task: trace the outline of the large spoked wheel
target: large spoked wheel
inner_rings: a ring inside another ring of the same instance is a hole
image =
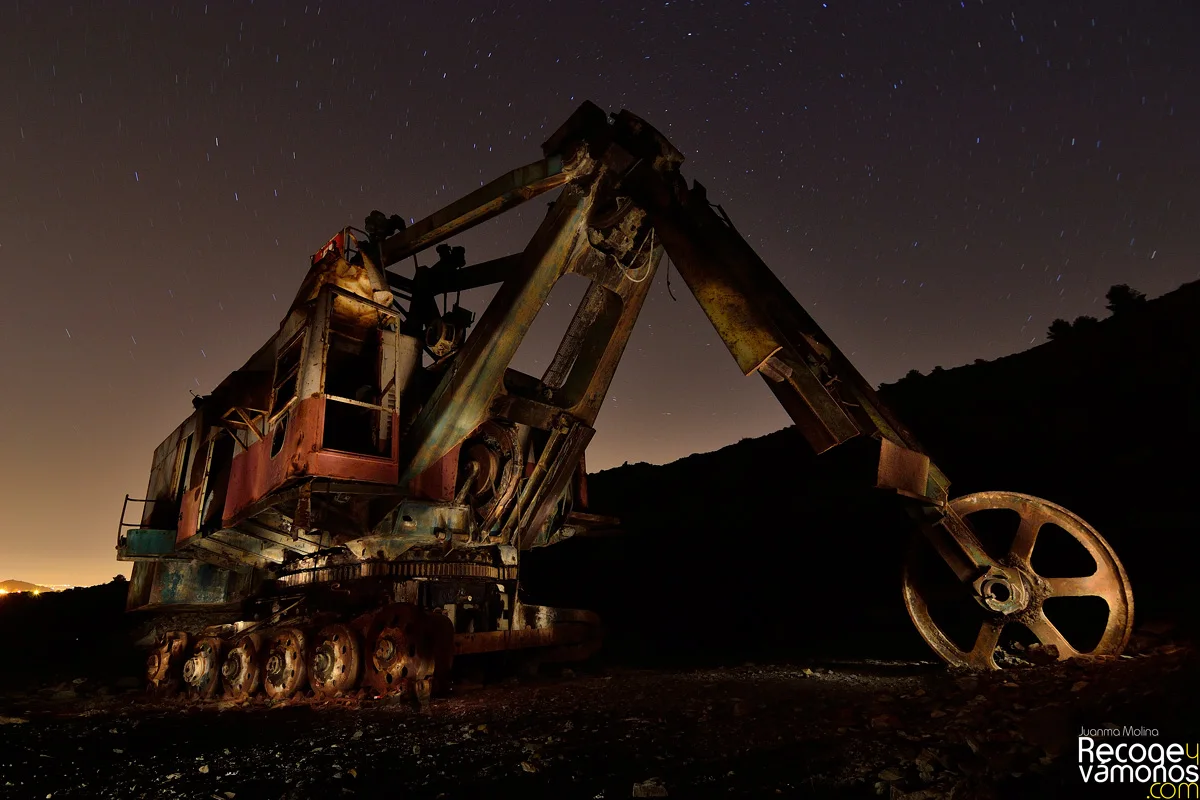
[[[950,502],[951,510],[978,532],[980,559],[989,562],[970,582],[959,579],[920,533],[911,548],[904,572],[904,599],[911,618],[921,636],[940,657],[953,666],[999,670],[996,655],[1003,636],[1011,642],[1040,643],[1045,652],[1061,659],[1120,654],[1129,640],[1133,621],[1133,599],[1129,580],[1114,551],[1093,527],[1066,509],[1036,497],[1000,491],[968,495]],[[991,524],[985,532],[981,527],[984,516]],[[992,512],[1008,512],[998,517]]]

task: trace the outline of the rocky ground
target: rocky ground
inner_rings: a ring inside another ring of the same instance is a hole
[[[437,798],[525,796],[567,798],[684,797],[885,797],[902,799],[1108,796],[1080,783],[1075,750],[1079,727],[1127,725],[1157,727],[1162,741],[1194,741],[1200,734],[1193,650],[1179,644],[1159,645],[1142,653],[1100,662],[1018,666],[998,673],[963,674],[929,662],[815,662],[690,669],[635,669],[597,665],[483,686],[464,684],[424,709],[387,703],[193,704],[148,702],[127,682],[94,687],[86,680],[0,697],[0,796],[19,798]],[[1143,798],[1145,786],[1125,786],[1112,796]]]

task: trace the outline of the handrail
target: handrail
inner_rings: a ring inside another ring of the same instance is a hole
[[[135,522],[131,523],[125,521],[128,505],[130,502],[139,503],[150,503],[167,502],[168,498],[133,498],[127,493],[124,498],[122,510],[118,525],[117,538],[117,548],[121,545],[123,529],[140,527],[141,522]]]

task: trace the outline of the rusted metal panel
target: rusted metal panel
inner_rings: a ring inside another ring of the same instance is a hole
[[[126,610],[133,610],[147,605],[152,591],[156,573],[156,561],[135,561],[133,565],[126,597]]]
[[[408,491],[413,497],[436,501],[450,501],[454,499],[460,450],[460,445],[455,445],[444,457],[431,465],[422,473],[411,480],[408,484]]]
[[[323,477],[365,481],[382,484],[395,484],[397,474],[397,453],[398,441],[393,446],[393,455],[388,458],[382,458],[329,450],[318,451],[309,458],[308,474]],[[396,415],[392,417],[395,425]]]
[[[930,459],[924,454],[901,446],[887,439],[882,439],[876,487],[891,489],[913,497],[924,497],[927,489],[929,478]]]
[[[178,497],[187,485],[193,458],[199,449],[199,436],[202,424],[202,412],[196,411],[183,422],[155,450],[141,517],[141,526],[147,528],[170,528],[176,524],[179,507]]]
[[[826,388],[808,366],[798,364],[791,366],[778,356],[773,356],[760,372],[764,381],[793,421],[814,452],[820,454],[859,435],[861,430],[842,405]]]
[[[171,554],[174,550],[177,533],[175,529],[164,530],[156,529],[135,528],[126,531],[118,548],[118,560],[131,560],[141,558],[151,558]]]
[[[564,624],[549,628],[535,628],[474,633],[457,633],[454,638],[455,655],[477,654],[507,650],[581,644],[596,636],[595,631],[587,626],[579,624]]]
[[[552,405],[529,398],[511,394],[502,389],[495,397],[489,409],[491,415],[541,430],[549,430],[553,425],[558,415],[562,413],[562,409]]]
[[[582,511],[589,508],[587,471],[585,462],[586,454],[580,456],[579,463],[576,471],[574,488],[576,500],[576,508]]]
[[[222,520],[225,527],[230,527],[260,500],[292,480],[309,477],[318,477],[365,481],[383,484],[396,483],[399,448],[398,437],[392,437],[391,455],[384,458],[345,452],[319,449],[324,427],[326,398],[319,395],[298,401],[283,419],[287,420],[281,448],[272,456],[273,433],[234,457]],[[399,415],[393,411],[392,422],[393,429],[398,425]]]
[[[193,487],[183,495],[178,520],[176,541],[177,545],[194,535],[198,529],[200,507],[202,498],[201,493],[203,488],[200,484]]]
[[[294,311],[313,301],[325,287],[334,287],[346,293],[389,307],[394,299],[385,272],[365,252],[361,254],[361,264],[347,260],[347,248],[358,243],[348,231],[342,231],[313,257],[313,263],[292,304],[290,310]]]
[[[268,437],[256,442],[244,451],[234,456],[222,522],[225,527],[230,527],[248,507],[282,485],[291,478],[306,475],[309,456],[320,443],[323,421],[324,399],[319,396],[303,398],[268,431]],[[273,444],[276,437],[275,426],[285,425],[281,447],[272,455]]]
[[[230,571],[207,563],[176,561],[155,563],[156,578],[147,604],[188,605],[224,604],[237,599],[238,582],[234,580]]]
[[[655,229],[688,287],[699,303],[744,375],[752,375],[772,356],[781,350],[783,338],[773,323],[762,311],[731,270],[720,261],[714,258],[705,241],[664,211],[652,215]]]
[[[381,531],[378,535],[366,536],[348,541],[344,545],[358,558],[388,560],[394,559],[418,544],[430,544],[453,541],[455,537],[465,536],[470,531],[471,511],[469,506],[455,503],[406,500],[392,513],[390,530]]]

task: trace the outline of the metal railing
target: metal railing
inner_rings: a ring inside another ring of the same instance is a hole
[[[122,510],[118,527],[116,548],[119,550],[125,541],[124,532],[126,528],[139,528],[142,524],[140,521],[131,523],[125,521],[128,506],[130,502],[143,504],[152,503],[166,502],[166,499],[143,499],[133,498],[127,494],[124,498]]]

